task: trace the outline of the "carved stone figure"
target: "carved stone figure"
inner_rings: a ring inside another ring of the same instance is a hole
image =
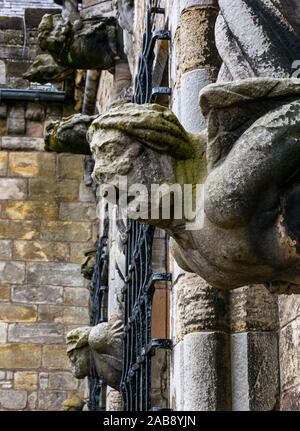
[[[116,28],[116,19],[112,17],[107,18],[105,17],[94,16],[90,18],[76,20],[74,24],[69,20],[64,18],[59,14],[55,15],[45,14],[39,26],[39,43],[41,48],[48,51],[53,57],[57,63],[64,67],[76,69],[109,69],[114,66],[116,58],[119,58]]]
[[[88,128],[96,116],[91,116],[80,114],[76,114],[66,118],[48,123],[45,129],[45,133],[44,137],[45,143],[45,151],[70,152],[77,154],[90,154],[90,149],[86,139],[86,135]]]
[[[88,138],[95,161],[94,180],[100,183],[108,183],[118,186],[118,175],[127,175],[128,185],[144,183],[150,196],[151,184],[180,184],[183,192],[183,184],[204,184],[204,213],[202,229],[186,230],[186,218],[154,219],[149,214],[141,220],[166,230],[172,238],[173,255],[183,269],[197,273],[216,288],[231,289],[253,283],[272,283],[273,290],[286,291],[291,288],[300,292],[300,233],[298,211],[299,187],[300,80],[292,78],[294,60],[300,59],[299,25],[290,12],[295,5],[294,14],[300,14],[299,8],[294,0],[279,1],[259,0],[219,0],[220,14],[217,20],[217,46],[223,62],[217,83],[204,88],[200,96],[200,105],[207,122],[207,130],[195,135],[186,132],[172,112],[158,105],[137,106],[130,104],[112,110],[96,119],[88,131]],[[177,200],[173,198],[173,214]]]
[[[73,79],[74,70],[57,64],[53,58],[50,54],[41,54],[36,57],[33,63],[27,71],[27,72],[23,74],[23,78],[28,80],[32,82],[46,83],[51,82],[59,82],[69,78]]]
[[[76,378],[81,379],[90,375],[90,359],[92,354],[98,377],[114,389],[119,390],[122,371],[122,342],[120,337],[123,330],[123,323],[114,316],[107,322],[101,323],[93,327],[81,327],[70,331],[67,335],[67,351],[71,364],[71,369],[73,374]]]

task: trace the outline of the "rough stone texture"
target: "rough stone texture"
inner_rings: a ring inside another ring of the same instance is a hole
[[[255,285],[240,288],[230,292],[230,328],[232,333],[252,331],[275,331],[278,327],[278,311],[277,296],[269,292],[264,285]]]
[[[22,389],[32,391],[37,389],[38,381],[38,376],[36,372],[24,371],[23,372],[19,371],[14,374],[14,384],[16,389]]]
[[[62,372],[58,373],[50,373],[49,376],[49,389],[56,390],[67,390],[69,391],[76,390],[78,385],[78,381],[77,380],[73,378],[73,376],[71,372]]]
[[[40,410],[55,411],[60,410],[64,410],[64,404],[63,404],[66,399],[67,396],[65,392],[57,391],[49,391],[43,390],[45,391],[40,391],[38,395],[38,407]]]
[[[36,304],[54,304],[61,303],[62,301],[63,288],[58,286],[12,286],[11,298],[13,302],[20,302]],[[75,305],[74,303],[70,305]]]
[[[10,219],[27,219],[31,220],[42,219],[58,219],[58,204],[55,202],[51,202],[47,201],[43,202],[35,201],[28,201],[7,201],[3,202],[2,207],[2,217]]]
[[[123,411],[123,401],[121,393],[110,388],[108,388],[107,392],[106,403],[106,407],[107,411]]]
[[[24,199],[26,195],[26,183],[21,179],[16,179],[7,178],[3,179],[0,179],[0,199],[3,200],[13,200]]]
[[[74,180],[67,180],[69,179],[61,180],[57,180],[54,182],[49,182],[49,180],[45,179],[29,178],[29,199],[36,200],[51,200],[72,201],[76,201],[78,198],[78,182]]]
[[[58,157],[58,174],[59,178],[82,179],[84,175],[84,159],[82,155],[82,157],[70,154],[59,154]]]
[[[64,290],[63,301],[65,305],[76,306],[78,306],[83,307],[88,305],[89,293],[90,293],[88,289],[84,288],[64,288]]]
[[[42,231],[41,235],[42,239],[52,241],[83,241],[85,242],[91,239],[91,223],[76,222],[66,221],[50,221],[48,222],[42,222]]]
[[[96,219],[96,211],[95,204],[89,203],[77,203],[70,202],[72,203],[61,203],[60,208],[60,220],[74,220],[87,221]]]
[[[298,386],[295,388],[290,389],[283,394],[282,393],[281,401],[280,410],[285,411],[299,411],[299,409],[300,387]]]
[[[214,68],[219,69],[221,62],[220,58],[214,43],[214,26],[218,13],[218,8],[214,7],[202,7],[185,10],[181,15],[180,37],[181,45],[181,66],[182,73],[201,68]]]
[[[62,325],[53,323],[44,323],[24,324],[16,323],[14,324],[10,324],[8,330],[8,342],[23,342],[21,343],[29,342],[45,344],[57,344],[63,342],[63,329]]]
[[[2,138],[2,142],[1,147],[3,150],[20,151],[42,151],[44,147],[44,141],[42,138],[36,137],[17,137],[3,136]]]
[[[279,341],[279,345],[280,369],[280,374],[281,390],[284,394],[284,392],[292,389],[292,388],[300,385],[300,377],[299,373],[300,365],[300,358],[299,354],[300,350],[300,317],[290,323],[280,331]],[[298,403],[298,408],[300,405],[300,403]]]
[[[38,241],[15,241],[14,250],[14,257],[16,260],[31,261],[47,261],[64,262],[68,261],[69,249],[68,245],[65,243],[56,242]]]
[[[10,260],[12,257],[12,241],[10,240],[0,240],[0,259]]]
[[[12,344],[0,344],[0,369],[35,369],[40,367],[41,363],[41,345],[37,344],[25,344],[16,343]]]
[[[27,401],[27,392],[18,390],[19,391],[11,390],[0,390],[0,405],[5,409],[13,410],[17,410],[24,409],[26,405]]]
[[[41,153],[31,153],[15,152],[17,153],[11,152],[9,156],[9,164],[8,166],[9,170],[8,175],[14,177],[18,176],[25,177],[43,177],[54,178],[56,169],[55,164],[55,158],[53,154]]]
[[[53,285],[57,285],[59,286],[63,285],[68,286],[83,286],[83,279],[80,272],[80,265],[74,264],[50,263],[52,262],[46,263],[41,262],[39,263],[31,263],[27,264],[27,279],[28,283],[45,285],[49,283]]]
[[[249,409],[252,411],[257,411],[272,410],[278,408],[279,398],[279,380],[278,359],[277,355],[278,349],[278,336],[276,333],[256,332],[248,332],[248,372],[249,394]]]
[[[23,262],[5,261],[0,261],[0,274],[1,282],[4,283],[19,283],[19,284],[23,282],[25,278],[25,265]]]
[[[279,313],[280,327],[284,326],[296,318],[300,316],[300,297],[297,295],[279,295],[278,298]]]
[[[69,371],[70,369],[69,361],[67,356],[66,349],[65,345],[46,345],[42,347],[43,353],[42,360],[42,364],[44,368],[54,369],[61,370],[65,370]]]
[[[0,220],[0,238],[6,238],[22,240],[30,240],[35,239],[39,236],[40,224],[36,221],[22,221]]]
[[[230,372],[230,347],[229,336],[226,334],[217,332],[195,333],[186,335],[184,339],[184,381],[185,385],[184,398],[184,410],[191,411],[222,411],[231,410],[231,395]]]
[[[25,133],[25,125],[26,127],[25,118],[25,113],[24,106],[20,105],[16,105],[11,108],[8,116],[7,123],[7,133],[11,135],[21,135]]]
[[[228,300],[228,294],[217,289],[210,287],[205,281],[195,274],[190,274],[186,273],[184,277],[180,277],[174,289],[173,295],[175,295],[175,310],[173,310],[173,315],[176,316],[175,327],[176,341],[182,340],[185,335],[197,331],[225,331],[229,329]]]
[[[5,176],[7,173],[8,155],[8,153],[4,151],[1,151],[0,154],[0,176]]]
[[[36,306],[32,305],[19,305],[4,303],[0,303],[0,320],[7,322],[35,322],[37,317],[37,311]]]

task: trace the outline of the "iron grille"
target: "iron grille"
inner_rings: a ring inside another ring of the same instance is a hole
[[[151,360],[156,348],[172,348],[172,340],[164,339],[151,339],[151,324],[152,302],[155,289],[155,281],[171,281],[171,274],[167,273],[152,274],[152,247],[155,228],[149,225],[141,224],[132,220],[127,220],[126,263],[126,275],[124,281],[123,293],[124,307],[123,358],[123,371],[120,388],[122,392],[124,411],[144,411],[151,410]],[[135,92],[132,99],[133,103],[143,104],[152,102],[154,94],[171,94],[170,87],[160,87],[152,88],[152,73],[155,56],[154,52],[155,42],[159,40],[170,40],[170,31],[153,31],[152,13],[164,13],[164,9],[153,7],[147,10],[146,19],[146,30],[143,37],[142,52],[139,58],[139,66],[137,75],[135,79]]]
[[[98,248],[96,254],[96,262],[91,282],[90,309],[90,323],[92,327],[102,322],[107,322],[107,305],[108,283],[108,261],[109,257],[107,243],[109,227],[108,205],[106,205],[104,222],[103,227],[103,233],[98,240]],[[99,379],[96,370],[93,356],[91,352],[90,357],[90,371],[89,386],[90,390],[89,403],[89,411],[95,411],[106,410],[106,386],[103,381]]]

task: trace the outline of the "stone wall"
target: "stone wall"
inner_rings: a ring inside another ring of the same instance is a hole
[[[53,8],[57,9],[60,7],[52,0],[3,0],[0,4],[0,16],[23,17],[25,8]]]
[[[43,133],[46,121],[60,119],[69,109],[68,104],[31,102],[20,100],[0,103],[0,410],[62,410],[80,406],[80,400],[84,397],[85,383],[74,378],[71,372],[65,344],[66,333],[70,330],[89,323],[88,308],[89,291],[81,274],[81,263],[84,257],[84,251],[94,245],[97,238],[98,224],[96,217],[94,193],[84,183],[84,156],[79,155],[48,153],[44,151]],[[16,88],[28,88],[28,81],[23,80],[22,75],[40,51],[37,42],[37,22],[45,11],[30,15],[27,21],[27,41],[24,49],[23,22],[14,6],[57,7],[53,2],[5,2],[4,6],[10,6],[12,18],[0,17],[0,27],[1,87]],[[8,12],[0,8],[0,15]]]
[[[97,228],[93,193],[83,184],[83,156],[77,155],[46,153],[42,151],[6,151],[2,149],[0,153],[1,176],[0,181],[0,328],[0,409],[51,410],[62,410],[65,399],[73,397],[73,393],[83,396],[83,385],[72,376],[66,352],[65,341],[66,332],[74,328],[89,323],[87,306],[89,293],[79,269],[84,250],[90,247],[96,240]],[[22,136],[14,140],[23,148]]]

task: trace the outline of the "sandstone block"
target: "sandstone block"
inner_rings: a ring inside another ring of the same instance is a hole
[[[58,286],[12,286],[11,299],[15,302],[39,304],[54,304],[61,303],[62,301],[63,288]]]
[[[37,388],[38,380],[38,376],[36,372],[24,371],[16,371],[14,375],[14,384],[16,389],[22,389],[30,391],[38,389]]]
[[[36,306],[30,305],[18,305],[6,303],[0,303],[0,320],[7,322],[35,322],[37,317],[37,311]]]
[[[0,178],[0,199],[3,200],[17,200],[24,199],[26,196],[26,183],[25,181],[21,179],[9,178]]]
[[[283,392],[290,389],[295,386],[300,385],[300,377],[299,373],[300,367],[300,316],[297,319],[288,324],[285,328],[281,329],[279,339],[280,374],[281,390]]]
[[[91,187],[87,187],[84,183],[85,182],[81,181],[79,187],[79,200],[82,202],[95,202],[95,196],[93,191]]]
[[[81,306],[83,307],[88,306],[89,296],[90,294],[88,289],[84,288],[70,288],[66,287],[65,289],[64,287],[64,297],[63,295],[65,305],[76,306]]]
[[[70,371],[70,366],[68,357],[66,351],[66,346],[64,345],[45,345],[44,347],[43,345],[43,350],[42,363],[43,367],[51,369],[65,370]]]
[[[51,322],[62,323],[63,321],[63,307],[58,305],[44,304],[43,305],[39,305],[38,310],[38,321],[43,322]]]
[[[10,293],[11,289],[9,284],[2,284],[1,282],[0,287],[0,300],[1,302],[5,301],[9,301],[10,299]]]
[[[81,221],[96,220],[96,208],[95,204],[86,203],[80,202],[62,202],[60,205],[59,218],[62,220],[83,220]]]
[[[60,372],[58,373],[50,373],[49,376],[49,389],[56,390],[62,390],[67,391],[72,390],[76,390],[78,386],[78,379],[74,378],[71,372]]]
[[[88,243],[84,242],[74,242],[70,243],[70,262],[75,263],[82,264],[85,258],[84,252],[88,249],[93,247],[93,242]]]
[[[90,241],[92,233],[91,230],[91,224],[82,222],[58,221],[42,221],[41,230],[41,238],[45,240],[54,241]]]
[[[39,391],[38,396],[38,408],[42,410],[53,411],[60,411],[64,410],[64,400],[65,402],[67,396],[65,392],[45,391]]]
[[[23,262],[5,261],[0,261],[0,278],[1,282],[6,283],[14,283],[18,284],[23,282],[25,278],[25,265]]]
[[[68,244],[60,242],[38,241],[15,241],[14,246],[14,259],[18,260],[33,261],[49,261],[64,262],[68,260],[69,250]]]
[[[211,287],[203,279],[196,275],[188,273],[179,278],[177,284],[173,287],[175,296],[175,305],[174,316],[176,316],[175,326],[176,336],[176,340],[181,340],[185,334],[197,331],[227,331],[229,326],[228,303],[228,293]]]
[[[39,374],[39,385],[41,390],[44,390],[48,388],[48,375],[49,377],[48,373],[43,372]]]
[[[30,152],[11,152],[9,156],[9,160],[8,169],[9,176],[36,177],[47,177],[54,178],[55,174],[55,154],[48,153]]]
[[[231,313],[230,320],[231,330],[233,333],[253,331],[271,331],[276,329],[278,325],[278,315],[277,296],[271,293],[262,285],[252,285],[236,289],[230,292],[230,307]]]
[[[31,137],[42,138],[44,133],[44,124],[40,122],[36,121],[31,121],[27,120],[26,123],[26,135]]]
[[[44,147],[44,138],[30,137],[21,136],[17,137],[7,136],[3,136],[2,139],[2,150],[7,149],[5,150],[18,151],[43,151]]]
[[[11,259],[12,257],[12,241],[10,240],[0,240],[0,259]]]
[[[87,307],[78,307],[68,306],[64,308],[63,315],[63,323],[66,324],[73,324],[78,323],[78,325],[88,325],[89,323],[89,318],[88,311]]]
[[[181,15],[181,26],[180,30],[181,48],[181,63],[182,73],[183,73],[200,68],[220,68],[220,58],[214,42],[214,26],[218,13],[218,9],[213,7],[209,7],[207,8],[196,8],[185,10]]]
[[[41,345],[35,344],[24,344],[17,343],[13,344],[6,344],[0,345],[0,369],[35,369],[40,367],[41,363]]]
[[[83,179],[84,175],[84,156],[80,155],[66,154],[58,154],[58,174],[59,178],[82,179]]]
[[[0,154],[0,176],[6,176],[7,174],[8,157],[8,153],[4,151],[1,151]]]
[[[25,114],[25,118],[28,120],[42,122],[40,121],[44,119],[45,112],[44,114],[44,107],[40,105],[33,102],[29,102],[27,105]]]
[[[6,239],[6,238],[22,240],[22,239],[26,240],[30,240],[38,238],[40,234],[40,225],[38,221],[21,221],[17,220],[13,221],[9,220],[0,220],[0,238]]]
[[[17,410],[21,410],[25,408],[26,407],[27,399],[27,393],[26,391],[14,390],[0,390],[0,404],[4,409]]]
[[[17,135],[21,134],[21,135],[25,133],[25,111],[24,106],[16,106],[18,105],[11,107],[7,120],[7,133],[11,135]]]
[[[19,342],[24,343],[29,342],[45,344],[56,344],[64,341],[63,338],[63,329],[62,325],[54,323],[17,323],[13,324],[10,324],[8,330],[8,342]]]
[[[58,205],[56,202],[42,201],[7,201],[2,203],[2,214],[3,218],[14,219],[27,219],[31,220],[40,219],[47,219],[54,220],[58,218]]]
[[[45,179],[33,178],[29,180],[29,198],[33,200],[51,200],[70,201],[74,201],[78,199],[78,181],[74,180],[64,179],[65,180],[50,181]]]
[[[7,334],[8,324],[0,321],[0,344],[4,344],[7,343]]]
[[[36,284],[62,286],[82,286],[84,280],[81,274],[81,270],[80,265],[76,264],[53,263],[49,262],[43,262],[39,263],[27,263],[27,280],[29,284]]]

